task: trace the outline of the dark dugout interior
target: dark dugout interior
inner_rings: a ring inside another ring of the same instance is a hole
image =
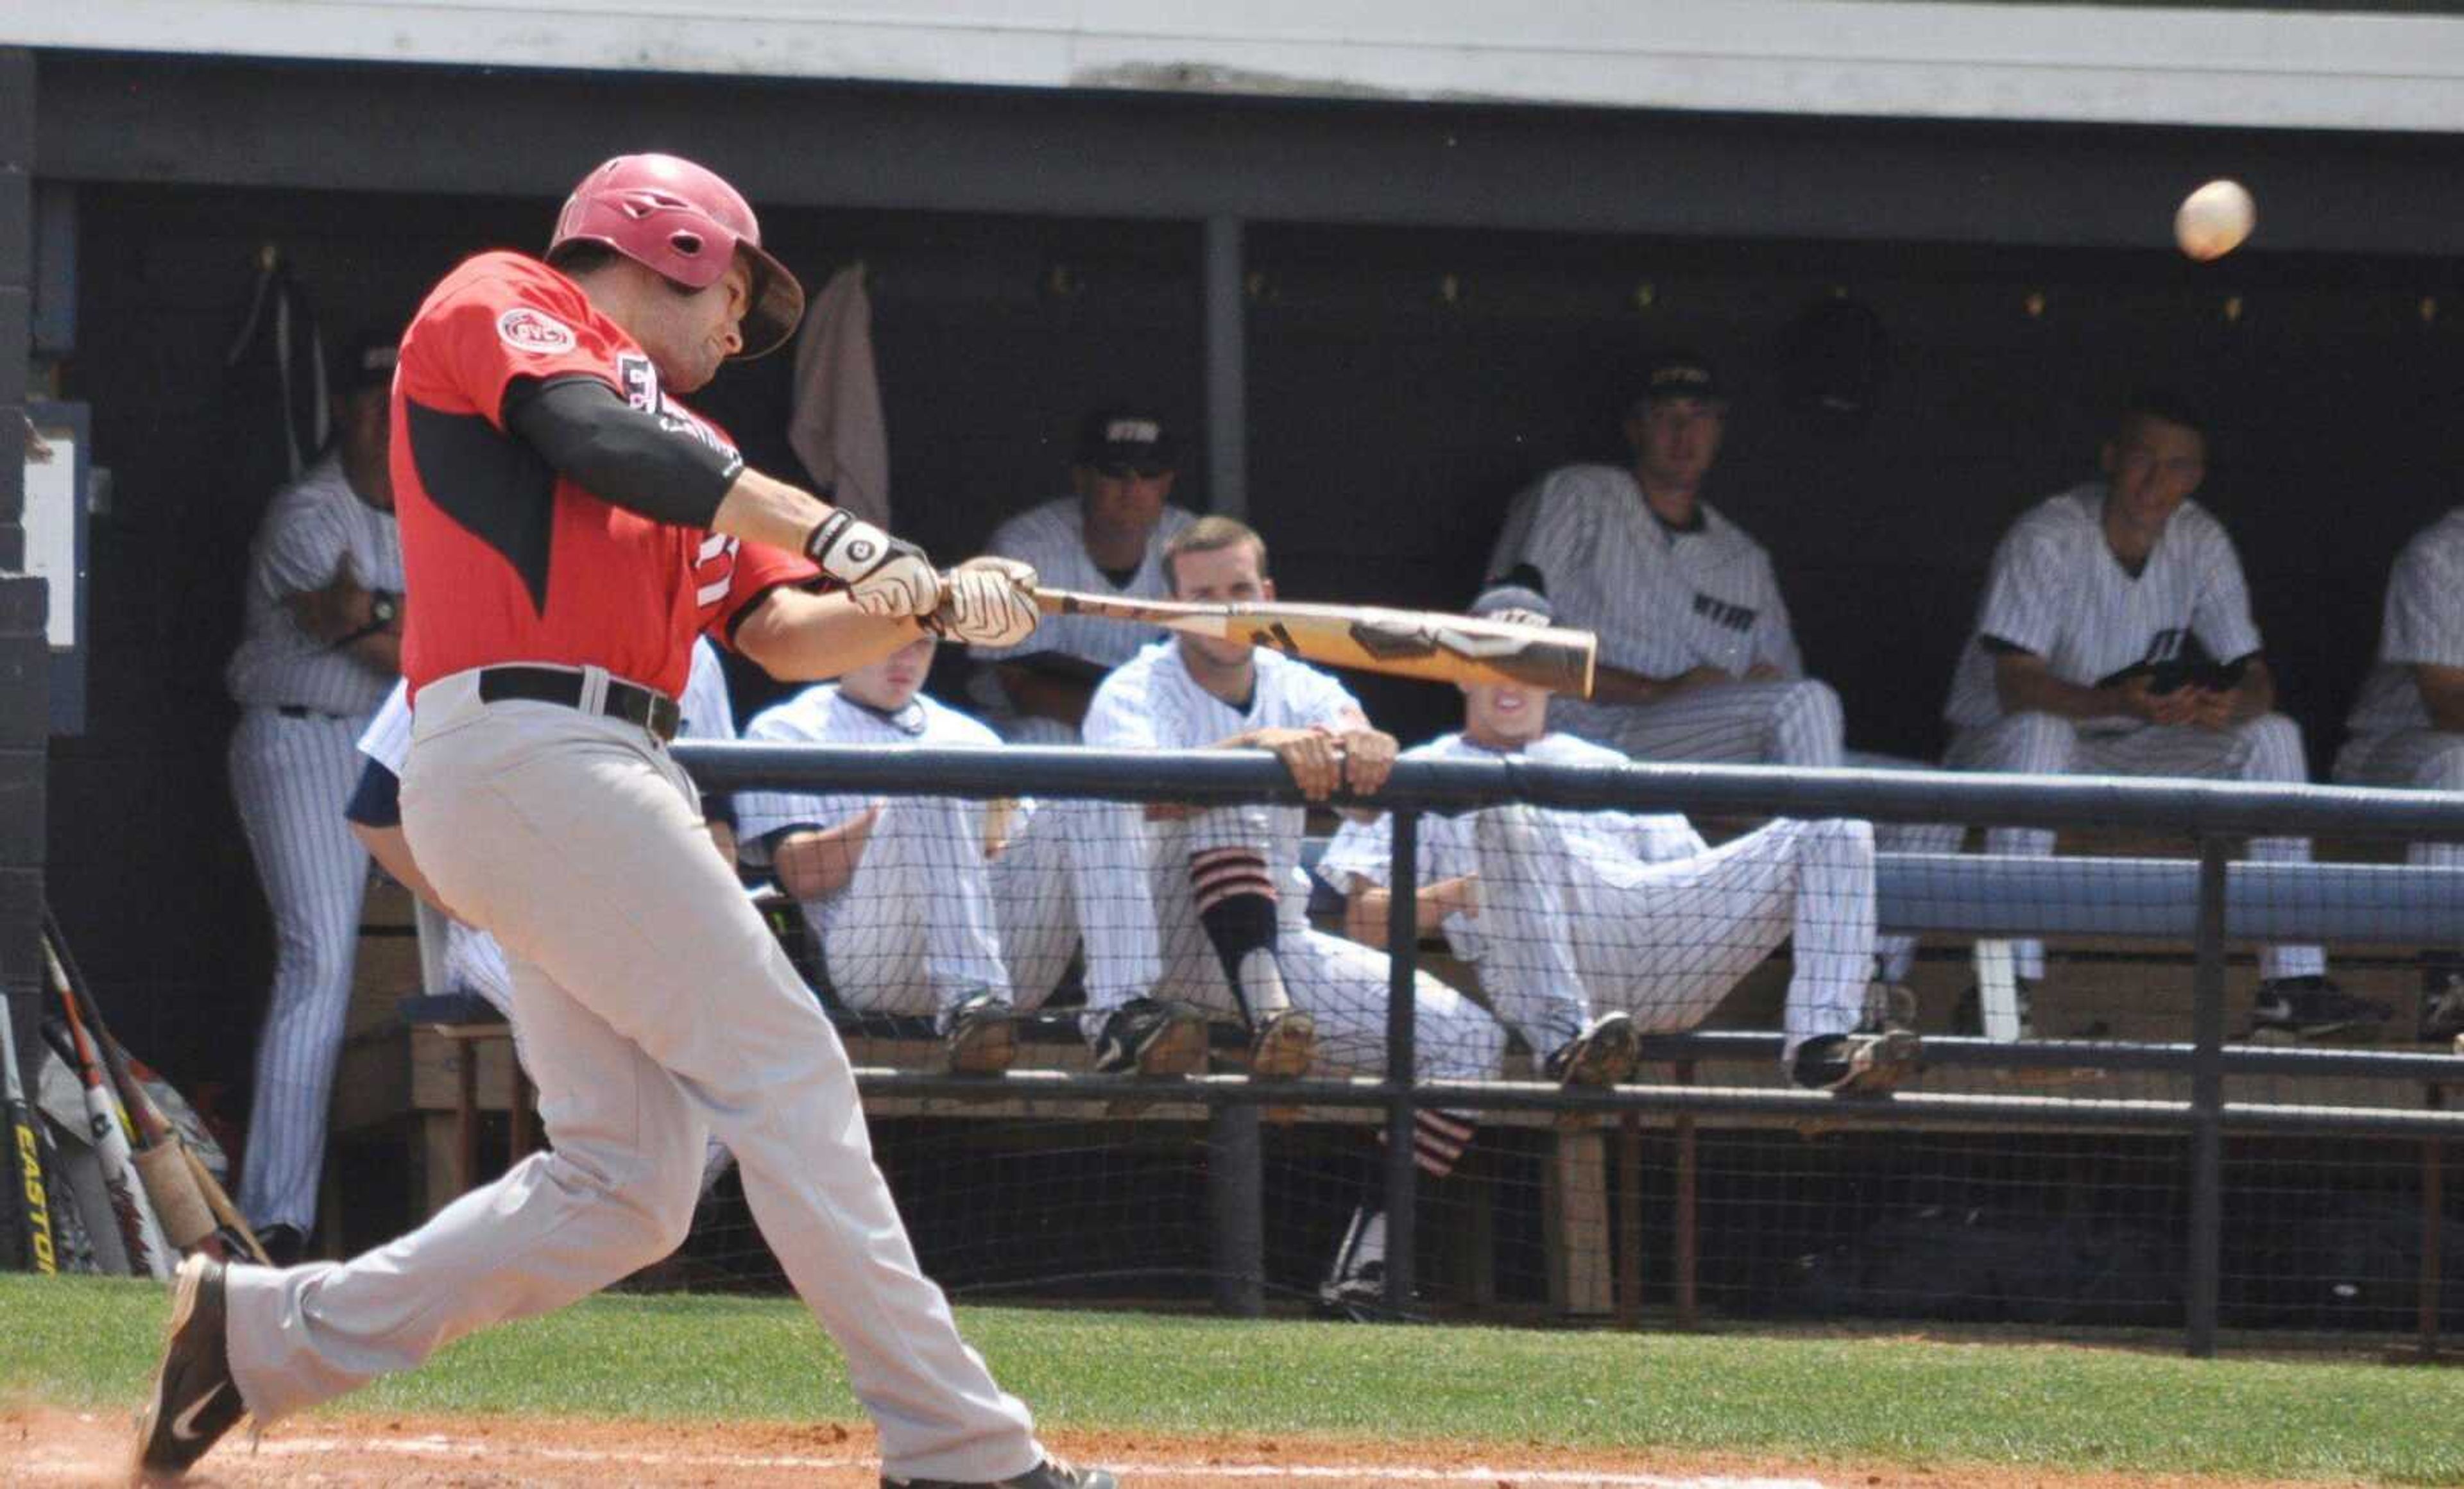
[[[1621,388],[1649,348],[1681,344],[1709,353],[1738,392],[1709,498],[1771,550],[1811,670],[1840,690],[1854,747],[1929,756],[1943,742],[1937,715],[1996,536],[2024,506],[2091,473],[2112,402],[2140,383],[2184,389],[2214,422],[2207,501],[2238,541],[2286,708],[2304,727],[2321,777],[2374,643],[2386,569],[2404,537],[2457,500],[2457,366],[2464,296],[2445,260],[2267,250],[2261,245],[2207,268],[2146,250],[1653,237],[1431,228],[1251,224],[1246,232],[1248,516],[1267,536],[1284,597],[1448,607],[1470,598],[1508,497],[1553,464],[1624,457],[1615,420]],[[428,283],[471,251],[539,245],[553,199],[92,183],[78,186],[77,341],[58,391],[93,406],[95,458],[115,472],[114,509],[95,522],[88,733],[55,742],[50,827],[51,888],[127,1037],[182,1081],[243,1084],[271,961],[266,916],[231,804],[222,755],[235,714],[220,684],[272,454],[224,361],[265,244],[286,254],[333,344],[358,327],[402,321]],[[955,559],[1006,515],[1065,491],[1069,426],[1093,402],[1133,397],[1158,405],[1191,439],[1177,499],[1205,511],[1200,230],[1195,222],[782,208],[764,214],[769,240],[815,291],[839,268],[865,266],[888,423],[897,527]],[[695,404],[732,429],[756,464],[788,474],[789,355],[726,372]],[[1355,678],[1373,716],[1409,742],[1453,725],[1456,707],[1443,689]],[[773,695],[764,680],[737,673],[740,716]]]

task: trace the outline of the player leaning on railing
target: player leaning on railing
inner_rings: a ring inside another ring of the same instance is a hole
[[[802,316],[802,287],[765,252],[744,199],[714,173],[669,156],[616,158],[590,173],[567,202],[545,259],[486,252],[454,269],[429,295],[402,340],[390,449],[411,603],[403,669],[413,690],[414,732],[400,792],[407,842],[442,902],[500,940],[513,961],[515,1016],[553,1144],[407,1237],[352,1261],[274,1270],[193,1260],[180,1272],[166,1350],[140,1433],[140,1472],[179,1475],[246,1413],[266,1421],[342,1393],[478,1327],[570,1303],[673,1250],[693,1215],[707,1131],[736,1152],[755,1213],[789,1278],[845,1352],[852,1387],[878,1425],[886,1484],[1111,1485],[1112,1478],[1047,1458],[1027,1416],[959,1338],[941,1291],[922,1276],[870,1148],[847,1058],[825,1015],[704,836],[696,790],[667,752],[694,635],[710,633],[782,678],[823,678],[883,657],[930,631],[982,645],[1013,645],[1034,626],[1029,572],[992,559],[939,575],[918,549],[746,467],[724,433],[668,396],[703,387],[726,359],[776,348]]]

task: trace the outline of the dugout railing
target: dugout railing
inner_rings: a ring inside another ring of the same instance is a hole
[[[1419,819],[1503,803],[1729,818],[1837,818],[2159,833],[2195,843],[2195,858],[2130,861],[2125,892],[2081,893],[2080,862],[1931,853],[1880,854],[1876,871],[1877,918],[1886,930],[1968,935],[2091,934],[2191,947],[2190,1039],[2165,1042],[1926,1037],[1928,1065],[2010,1070],[2094,1065],[2187,1078],[2186,1099],[1911,1091],[1852,1105],[1816,1092],[1697,1084],[1702,1065],[1774,1059],[1780,1036],[1740,1030],[1650,1037],[1645,1056],[1674,1065],[1675,1080],[1573,1089],[1540,1081],[1315,1080],[1254,1084],[1239,1074],[1180,1078],[1171,1097],[1210,1110],[1219,1305],[1243,1314],[1259,1309],[1257,1115],[1262,1106],[1379,1108],[1384,1113],[1388,1302],[1401,1312],[1415,1289],[1416,1190],[1411,1124],[1421,1106],[1625,1116],[1629,1152],[1636,1115],[1674,1114],[1679,1131],[1678,1308],[1690,1315],[1688,1184],[1695,1120],[1767,1117],[1859,1126],[2012,1125],[2033,1129],[2175,1134],[2189,1140],[2184,1342],[2193,1355],[2216,1348],[2226,1135],[2233,1132],[2325,1133],[2418,1141],[2421,1154],[2421,1330],[2435,1347],[2441,1263],[2438,1230],[2445,1145],[2464,1135],[2464,1112],[2443,1108],[2443,1086],[2464,1082],[2464,1057],[2364,1048],[2267,1048],[2228,1041],[2225,970],[2228,948],[2268,938],[2453,946],[2464,937],[2464,870],[2396,864],[2233,862],[2243,839],[2293,835],[2396,843],[2464,842],[2464,796],[2372,789],[1917,772],[1665,765],[1571,767],[1507,760],[1399,762],[1371,804],[1393,814],[1387,1070],[1413,1071],[1419,934],[1411,915]],[[1142,753],[1025,747],[987,750],[678,743],[675,754],[707,791],[765,787],[896,797],[1069,798],[1195,805],[1302,802],[1274,757],[1255,751]],[[2225,1099],[2229,1075],[2290,1081],[2363,1076],[2418,1084],[2425,1108]],[[979,1099],[983,1080],[913,1069],[859,1068],[866,1093]],[[1001,1079],[1018,1094],[1051,1100],[1118,1098],[1121,1077],[1018,1069]]]

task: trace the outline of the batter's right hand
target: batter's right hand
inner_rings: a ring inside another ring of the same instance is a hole
[[[805,552],[827,576],[845,584],[857,605],[868,614],[885,617],[930,615],[941,602],[940,578],[922,549],[891,535],[841,509],[820,522],[806,539]]]

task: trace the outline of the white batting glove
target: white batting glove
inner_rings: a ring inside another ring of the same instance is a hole
[[[938,635],[953,640],[997,648],[1015,646],[1032,636],[1041,617],[1032,596],[1038,578],[1034,568],[1017,560],[988,556],[971,559],[941,577],[944,600],[926,624]]]
[[[845,584],[858,607],[872,616],[930,616],[942,600],[940,578],[921,549],[841,510],[835,511],[816,526],[805,541],[805,552],[827,576]]]

